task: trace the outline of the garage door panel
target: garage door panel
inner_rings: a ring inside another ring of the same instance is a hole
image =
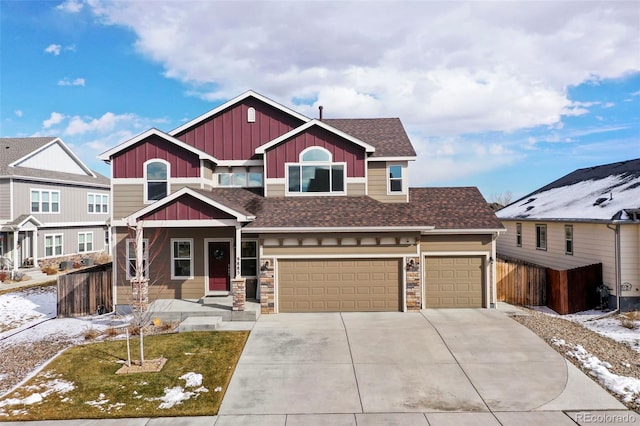
[[[400,311],[400,290],[401,276],[400,261],[396,259],[359,259],[337,260],[300,260],[286,259],[278,262],[278,283],[279,311],[284,312],[295,312],[312,311],[316,312],[357,311]],[[303,288],[307,288],[306,292],[294,291]],[[297,271],[293,275],[290,271]]]
[[[483,259],[479,256],[452,256],[446,257],[428,256],[425,261],[425,304],[426,308],[479,307],[483,307]]]

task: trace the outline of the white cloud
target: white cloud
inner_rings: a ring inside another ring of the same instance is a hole
[[[69,13],[77,13],[81,11],[83,7],[84,6],[82,2],[75,0],[67,0],[57,6],[56,5],[56,9]]]
[[[14,112],[17,117],[22,117],[23,115],[23,111],[21,110],[15,110]]]
[[[85,86],[85,82],[86,82],[84,78],[76,78],[72,80],[71,80],[67,78],[62,79],[64,80],[59,80],[57,84],[60,86]]]
[[[61,55],[60,54],[62,47],[61,45],[57,44],[51,44],[46,48],[43,50],[47,53],[51,53],[55,56]]]
[[[111,112],[107,112],[98,118],[85,117],[75,116],[71,117],[67,126],[64,130],[64,135],[77,135],[94,132],[104,133],[115,129],[118,124],[125,122],[131,124],[135,124],[136,118],[135,114],[125,114],[119,115]]]
[[[42,125],[44,129],[49,129],[54,126],[61,123],[65,118],[65,115],[57,112],[52,112],[49,118],[43,121]]]

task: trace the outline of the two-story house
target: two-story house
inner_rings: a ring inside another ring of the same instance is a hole
[[[88,168],[59,137],[33,137],[29,138],[0,138],[0,255],[14,268],[77,256],[87,257],[108,249],[108,226],[110,199],[110,186],[109,179]]]
[[[493,307],[496,302],[494,265],[496,236],[504,229],[476,188],[408,188],[408,165],[417,155],[399,119],[311,119],[250,90],[168,133],[153,128],[99,155],[111,165],[113,250],[118,266],[114,268],[116,305],[127,305],[131,298],[130,278],[135,275],[134,239],[127,225],[140,224],[144,227],[144,272],[155,284],[149,288],[150,299],[199,299],[208,295],[228,294],[233,277],[246,278],[246,297],[259,299],[263,313],[321,311],[402,311],[433,307]]]

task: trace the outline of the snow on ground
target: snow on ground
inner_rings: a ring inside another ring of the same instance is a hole
[[[202,374],[192,372],[188,372],[179,378],[186,381],[185,388],[197,388],[192,391],[186,391],[183,387],[179,386],[164,389],[165,393],[161,398],[156,398],[162,401],[158,408],[161,409],[168,409],[189,399],[194,396],[196,397],[203,392],[208,392],[208,389],[202,386],[202,381],[203,377]]]
[[[62,403],[68,400],[64,398],[64,394],[75,389],[75,385],[72,383],[51,375],[48,375],[45,382],[39,384],[26,387],[24,391],[31,393],[23,398],[10,398],[0,401],[0,417],[11,415],[25,414],[27,411],[27,406],[41,402],[51,395],[58,395]],[[16,407],[15,409],[11,407]]]
[[[0,295],[0,332],[4,332],[8,330],[17,329],[36,322],[56,317],[56,288],[52,286],[48,287],[37,287]]]

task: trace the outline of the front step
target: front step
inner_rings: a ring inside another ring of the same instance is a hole
[[[219,328],[222,322],[222,318],[219,316],[193,316],[189,317],[180,323],[178,328],[178,332],[203,331],[213,331]]]

